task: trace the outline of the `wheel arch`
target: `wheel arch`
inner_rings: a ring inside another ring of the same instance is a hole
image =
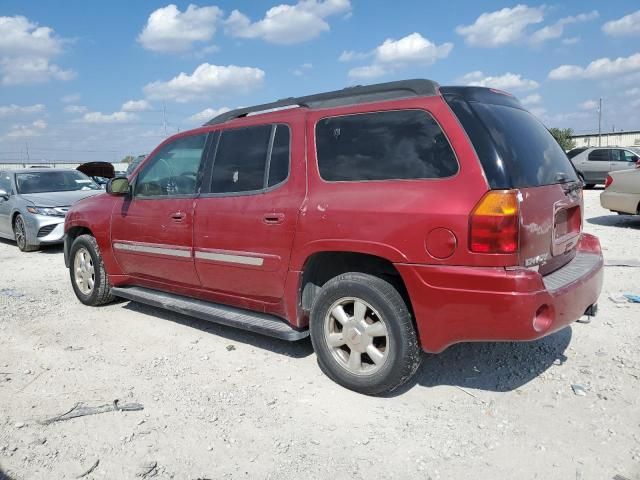
[[[65,233],[64,242],[64,257],[65,265],[68,269],[70,266],[70,253],[71,247],[75,239],[81,235],[87,234],[95,237],[92,231],[87,226],[81,225],[76,225],[67,229]]]

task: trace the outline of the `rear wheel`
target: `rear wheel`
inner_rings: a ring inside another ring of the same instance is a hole
[[[25,252],[29,252],[38,250],[38,246],[29,244],[28,239],[26,225],[23,216],[19,214],[15,218],[13,227],[15,240],[19,250]]]
[[[70,254],[71,261],[70,268],[70,277],[73,289],[78,299],[86,305],[95,306],[102,305],[113,301],[114,297],[111,293],[111,287],[108,280],[98,245],[94,237],[86,234],[76,238],[71,247]]]
[[[383,394],[393,391],[411,378],[420,366],[422,355],[409,311],[399,292],[389,283],[375,276],[359,273],[347,273],[334,278],[324,285],[313,305],[310,326],[311,339],[317,355],[319,366],[328,377],[346,388],[369,395]]]

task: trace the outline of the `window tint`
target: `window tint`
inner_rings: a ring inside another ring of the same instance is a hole
[[[509,106],[487,103],[469,102],[473,111],[479,117],[485,128],[485,132],[476,131],[475,135],[484,135],[488,134],[493,143],[497,157],[485,156],[481,151],[477,152],[483,164],[493,162],[501,165],[509,179],[511,188],[521,188],[545,185],[578,180],[575,171],[566,154],[544,125],[527,111]],[[477,142],[473,135],[469,134],[475,147]],[[462,121],[468,133],[467,125]]]
[[[277,125],[273,143],[271,156],[269,166],[269,170],[268,187],[276,185],[284,181],[289,176],[290,152],[290,134],[288,126],[284,125]]]
[[[163,147],[158,153],[151,158],[137,178],[135,189],[135,195],[143,197],[150,197],[174,195],[188,195],[196,193],[196,182],[207,134],[201,134],[177,139]]]
[[[574,148],[567,153],[568,158],[572,159],[573,158],[587,149],[585,148]]]
[[[11,182],[11,178],[9,173],[5,172],[0,172],[0,189],[5,191],[10,194],[12,189]]]
[[[624,150],[623,149],[622,154],[623,156],[622,161],[631,162],[636,162],[638,159],[638,155],[632,151]]]
[[[351,115],[320,120],[316,127],[316,144],[319,170],[322,178],[329,181],[342,181],[441,178],[451,176],[458,172],[458,164],[454,154],[443,132],[435,121],[427,112],[416,110],[407,110]]]
[[[272,127],[270,125],[223,131],[220,137],[213,166],[211,189],[211,193],[230,193],[260,190],[264,188],[265,170],[269,143]]]
[[[588,157],[589,161],[604,161],[608,162],[609,160],[609,151],[605,149],[598,149],[591,152],[590,152]]]

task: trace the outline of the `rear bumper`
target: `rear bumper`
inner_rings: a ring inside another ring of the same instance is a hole
[[[423,350],[438,353],[454,343],[472,341],[521,341],[534,340],[559,330],[580,318],[590,306],[596,303],[602,288],[603,276],[603,260],[598,238],[583,233],[575,259],[557,271],[545,277],[532,270],[522,268],[512,269],[485,267],[433,266],[397,264],[410,296]]]

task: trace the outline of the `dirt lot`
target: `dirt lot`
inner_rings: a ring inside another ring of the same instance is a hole
[[[124,301],[100,308],[85,307],[74,298],[60,247],[23,255],[11,242],[0,241],[0,478],[25,479],[74,478],[96,465],[84,478],[244,478],[303,479],[312,478],[425,478],[611,479],[617,474],[630,479],[640,479],[640,304],[617,304],[609,299],[609,293],[640,292],[640,268],[607,266],[599,316],[589,324],[577,324],[538,342],[517,344],[460,344],[437,356],[427,355],[416,382],[391,398],[370,398],[344,390],[321,375],[309,342],[289,344]],[[599,234],[607,260],[638,259],[640,218],[614,216],[599,206],[598,191],[586,191],[586,231]],[[111,412],[42,425],[42,421],[71,410],[79,401],[91,407],[113,403],[142,403],[143,411]],[[571,384],[583,386],[585,395],[575,395]]]

